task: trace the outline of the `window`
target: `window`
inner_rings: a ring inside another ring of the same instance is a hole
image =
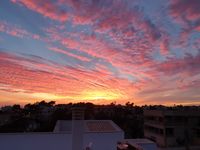
[[[172,128],[166,128],[166,135],[167,137],[171,137],[174,136],[174,129]]]

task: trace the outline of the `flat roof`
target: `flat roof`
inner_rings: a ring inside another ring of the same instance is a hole
[[[83,120],[84,132],[98,132],[100,133],[105,132],[123,132],[123,130],[119,127],[111,120]],[[54,129],[54,132],[71,132],[72,130],[72,121],[70,120],[59,120],[59,122],[58,120]]]
[[[125,143],[136,148],[144,150],[157,150],[157,146],[156,143],[148,139],[124,139],[124,140],[120,142]]]

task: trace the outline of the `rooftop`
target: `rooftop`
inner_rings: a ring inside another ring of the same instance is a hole
[[[105,132],[120,132],[122,131],[113,121],[109,120],[84,120],[83,122],[84,128],[84,132],[102,132],[100,133]],[[72,130],[72,122],[71,120],[67,121],[69,120],[59,120],[56,124],[55,129],[54,127],[54,132],[71,132]]]
[[[143,150],[157,150],[157,147],[155,143],[147,139],[125,139],[122,141],[121,142],[131,146],[132,147]]]

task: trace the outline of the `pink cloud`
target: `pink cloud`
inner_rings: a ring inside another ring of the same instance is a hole
[[[170,14],[175,21],[180,24],[183,29],[183,32],[191,33],[191,31],[196,30],[198,31],[198,26],[200,25],[199,21],[200,17],[200,12],[199,8],[200,2],[199,0],[189,0],[191,1],[185,0],[174,0],[170,2],[169,9]]]
[[[86,90],[91,91],[95,90],[104,91],[109,91],[115,93],[119,93],[124,94],[124,97],[128,97],[129,94],[131,94],[132,83],[125,79],[115,77],[108,73],[108,70],[105,71],[101,69],[97,71],[93,70],[88,70],[88,71],[80,69],[67,66],[63,66],[58,64],[53,64],[50,62],[46,63],[38,59],[37,61],[32,61],[32,59],[28,58],[25,59],[21,57],[6,53],[0,53],[0,61],[1,65],[0,67],[1,71],[0,76],[0,84],[7,85],[12,90],[18,89],[27,93],[48,93],[65,96],[79,96],[82,92]]]
[[[200,80],[192,80],[192,81],[185,83],[180,84],[179,88],[183,89],[187,89],[192,87],[193,88],[200,88]]]
[[[12,74],[6,78],[6,73],[2,74],[3,78],[2,83],[10,85],[16,88],[19,83],[12,78],[18,79],[22,83],[20,88],[30,91],[38,91],[68,95],[64,88],[75,95],[86,89],[102,89],[106,90],[111,89],[115,91],[120,91],[130,98],[135,91],[144,89],[146,93],[160,93],[178,88],[173,79],[179,75],[186,77],[190,76],[194,76],[200,73],[199,66],[200,62],[199,55],[193,56],[182,50],[188,46],[190,33],[194,31],[199,32],[199,10],[196,6],[200,3],[196,0],[191,0],[191,2],[184,0],[178,0],[170,1],[169,6],[169,13],[174,20],[180,25],[180,33],[167,33],[172,30],[167,31],[159,18],[164,16],[159,16],[155,19],[148,18],[147,12],[134,6],[135,1],[126,2],[121,0],[97,1],[93,0],[89,1],[81,0],[60,0],[56,1],[46,0],[42,1],[36,0],[11,0],[16,3],[55,21],[49,25],[51,27],[43,29],[49,49],[57,54],[63,54],[76,59],[86,62],[90,62],[92,67],[89,69],[79,65],[75,68],[52,63],[47,63],[13,56],[8,58],[2,58],[3,67],[3,71]],[[27,36],[34,39],[40,39],[38,35],[31,34],[21,29],[16,29],[12,26],[5,24],[0,25],[0,31],[18,37],[23,37]],[[181,49],[182,53],[186,57],[180,58],[172,57],[170,51]],[[199,50],[199,40],[195,40],[193,47],[195,50]],[[72,26],[70,30],[64,25],[66,21],[71,21]],[[174,40],[177,34],[180,34],[178,38],[178,42]],[[171,22],[167,17],[162,21]],[[162,59],[159,55],[164,56],[165,60]],[[30,75],[30,79],[24,78]],[[91,29],[92,33],[87,31]],[[194,85],[189,83],[185,85]],[[14,77],[10,76],[14,74]]]
[[[163,55],[168,55],[170,53],[169,44],[169,40],[168,39],[164,39],[161,43],[160,41],[160,53]]]
[[[170,12],[172,16],[176,18],[183,17],[190,21],[194,21],[200,18],[200,11],[199,7],[200,5],[200,1],[198,0],[172,0],[171,3],[170,8]]]
[[[152,22],[148,19],[145,19],[144,14],[135,7],[131,8],[128,4],[122,1],[117,1],[113,0],[107,1],[94,1],[86,2],[82,0],[78,1],[68,0],[60,0],[54,3],[47,1],[42,2],[36,1],[31,1],[15,0],[15,2],[21,3],[27,7],[43,15],[55,20],[63,20],[56,17],[57,16],[63,16],[58,14],[61,10],[60,5],[66,6],[71,8],[70,12],[66,12],[64,13],[70,13],[70,17],[75,25],[80,25],[89,24],[94,31],[103,34],[108,34],[113,41],[121,47],[117,48],[108,42],[98,37],[93,36],[94,39],[88,39],[89,36],[79,37],[78,36],[78,40],[67,35],[62,35],[62,33],[52,30],[46,31],[51,34],[51,39],[55,39],[61,44],[68,48],[80,50],[94,57],[104,59],[112,64],[117,64],[121,65],[130,64],[136,61],[140,62],[140,64],[144,64],[144,62],[152,61],[148,58],[150,53],[150,45],[153,45],[157,40],[161,38],[161,34],[159,28]],[[140,49],[141,51],[140,56],[136,56],[133,51],[135,49]],[[136,34],[140,31],[142,31],[144,35],[138,39]],[[45,7],[41,7],[41,3],[46,4]],[[132,60],[136,57],[140,59]],[[128,52],[123,52],[128,49]],[[48,14],[48,12],[51,13],[53,14]],[[45,8],[49,8],[49,10]]]
[[[195,27],[195,30],[199,32],[200,32],[200,23],[199,25]]]
[[[158,65],[157,68],[159,72],[163,72],[165,74],[170,75],[179,74],[177,73],[184,74],[195,75],[200,73],[200,66],[199,68],[200,60],[200,53],[199,53],[195,56],[193,56],[189,54],[187,54],[184,58],[180,59],[173,58],[169,59],[166,61]]]
[[[41,38],[38,34],[34,34],[27,31],[21,28],[14,25],[12,25],[9,23],[4,21],[0,21],[0,32],[4,32],[12,36],[18,37],[21,38],[28,38],[26,37],[38,40],[42,39]]]
[[[122,48],[116,48],[118,47],[114,43],[106,41],[101,35],[92,34],[76,33],[70,34],[64,31],[64,32],[54,28],[53,28],[49,30],[48,31],[48,36],[52,41],[53,42],[58,42],[63,45],[65,49],[69,49],[75,51],[80,51],[96,59],[101,59],[106,62],[107,62],[113,65],[112,66],[117,68],[119,72],[123,74],[123,73],[133,75],[136,77],[141,79],[141,76],[151,78],[149,77],[154,77],[146,73],[145,68],[153,65],[155,63],[154,62],[151,57],[147,56],[151,53],[152,49],[149,49],[153,46],[145,38],[137,39],[136,35],[130,38],[133,39],[133,43],[127,43],[123,43],[124,41],[120,38],[114,38],[114,35],[113,37],[117,45],[122,45]],[[127,47],[123,49],[123,46],[126,46],[125,44],[127,44]],[[137,73],[139,70],[140,74]],[[139,52],[137,51],[135,50],[139,50]],[[125,34],[127,33],[126,31]]]
[[[83,0],[78,1],[70,0],[61,0],[54,2],[47,0],[42,1],[28,0],[29,1],[23,0],[13,0],[14,3],[18,3],[25,6],[30,9],[39,13],[46,17],[50,18],[54,20],[62,21],[66,21],[70,17],[72,19],[74,24],[78,25],[82,25],[87,24],[91,25],[97,32],[104,33],[108,31],[114,32],[114,30],[122,31],[125,34],[130,36],[135,32],[132,30],[127,31],[130,26],[134,27],[145,32],[145,34],[148,34],[151,40],[155,40],[159,39],[161,35],[159,29],[149,19],[145,19],[143,12],[139,11],[136,7],[130,7],[126,2],[122,1],[108,0],[110,1],[90,1],[86,2]],[[70,7],[70,10],[63,11],[62,7]],[[129,3],[134,5],[134,1]]]
[[[34,1],[26,2],[21,0],[20,2],[27,7],[43,15],[52,19],[61,21],[62,19],[57,18],[60,10],[60,5],[69,6],[72,10],[70,14],[74,24],[79,25],[88,24],[101,36],[91,35],[85,35],[80,33],[74,37],[66,35],[60,32],[51,30],[51,39],[55,39],[66,48],[81,51],[95,58],[102,59],[116,67],[121,72],[139,77],[137,71],[141,72],[142,76],[153,78],[156,74],[151,67],[157,63],[151,56],[151,54],[154,50],[153,46],[159,46],[161,54],[165,55],[169,53],[170,38],[166,35],[149,19],[145,19],[143,12],[135,8],[130,9],[128,5],[122,1],[112,1],[106,2],[92,1],[87,3],[84,1],[60,0],[56,3],[49,3],[45,8],[39,7],[40,2]],[[173,17],[179,17],[180,12],[183,10],[188,2],[184,1],[176,0],[170,4],[170,12]],[[189,8],[186,8],[185,14],[190,21],[198,18],[198,11],[195,6],[198,2],[194,0],[189,4]],[[70,53],[56,49],[53,50],[55,51],[66,54],[78,59],[84,59]],[[106,33],[112,41],[107,41],[100,37]],[[172,68],[176,65],[164,63],[161,66]],[[183,64],[179,61],[173,60],[173,63]],[[47,9],[48,7],[52,14],[48,14]],[[144,34],[137,36],[139,32]],[[195,7],[195,11],[191,9]],[[46,3],[47,1],[41,2]]]
[[[30,9],[36,12],[41,14],[45,17],[47,17],[51,19],[60,21],[62,22],[67,20],[68,19],[68,15],[66,11],[59,6],[56,2],[53,2],[49,0],[41,0],[43,1],[37,0],[12,0],[13,3],[17,3],[21,5],[25,6]]]

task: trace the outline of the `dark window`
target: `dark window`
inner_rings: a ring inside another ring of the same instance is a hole
[[[200,137],[200,129],[197,129],[196,132],[197,137]]]
[[[159,132],[162,136],[163,134],[163,129],[159,129]]]
[[[161,123],[165,122],[164,121],[163,117],[159,117],[159,122]]]
[[[166,136],[169,137],[174,136],[174,129],[172,128],[166,128]]]
[[[198,119],[198,126],[200,126],[200,116]]]

